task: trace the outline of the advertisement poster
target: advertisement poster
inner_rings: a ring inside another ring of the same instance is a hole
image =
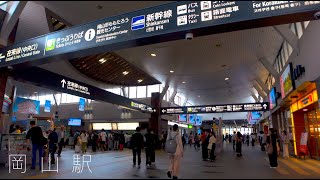
[[[272,109],[277,106],[276,95],[276,91],[275,87],[273,87],[270,92],[269,95],[270,109]]]
[[[187,114],[182,114],[180,115],[179,116],[179,122],[187,122]]]
[[[189,117],[189,122],[187,123],[191,124],[195,124],[196,120],[195,122],[195,116],[197,115],[193,114],[190,114]]]
[[[85,109],[85,99],[84,98],[80,98],[79,105],[79,111],[84,111]]]
[[[285,98],[287,94],[291,92],[293,89],[294,88],[293,85],[292,77],[291,72],[291,64],[289,64],[284,71],[280,77],[280,81],[281,91],[282,98]]]
[[[301,133],[300,145],[299,150],[301,153],[307,154],[307,145],[308,133]]]
[[[51,101],[49,100],[47,100],[45,101],[44,112],[50,112],[51,110]]]
[[[15,113],[28,114],[39,114],[40,110],[40,101],[28,99],[23,98],[19,97],[17,97],[15,102],[14,105],[13,110]]]

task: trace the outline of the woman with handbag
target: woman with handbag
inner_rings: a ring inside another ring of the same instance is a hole
[[[278,166],[277,159],[277,135],[276,131],[272,128],[270,128],[269,131],[270,135],[267,138],[267,151],[269,158],[270,168],[276,168]]]
[[[289,137],[287,136],[287,132],[285,130],[282,132],[282,136],[283,150],[283,158],[289,158],[289,149],[288,151]]]
[[[242,155],[242,143],[244,138],[243,138],[242,134],[238,131],[236,137],[236,147],[237,157],[241,157]]]

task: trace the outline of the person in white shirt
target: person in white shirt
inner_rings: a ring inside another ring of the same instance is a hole
[[[173,177],[173,179],[177,179],[179,173],[180,167],[180,161],[183,156],[184,149],[183,151],[183,149],[182,138],[178,130],[178,125],[174,123],[173,130],[174,131],[170,131],[168,136],[167,139],[168,140],[171,138],[175,137],[176,141],[175,139],[177,145],[176,150],[174,154],[169,154],[169,158],[170,162],[167,174],[170,179],[172,175]]]
[[[216,139],[215,134],[214,132],[210,132],[210,136],[209,141],[208,148],[210,156],[210,159],[211,161],[215,160],[216,155],[215,157],[214,153],[216,145]]]
[[[106,147],[106,141],[107,135],[104,129],[103,128],[101,133],[100,131],[101,143],[102,147],[105,152],[107,148]]]
[[[233,149],[235,152],[236,148],[236,141],[237,135],[235,131],[234,130],[232,138],[233,144]]]
[[[83,130],[80,136],[81,140],[81,146],[82,154],[86,153],[87,149],[88,137],[90,136],[84,131]]]

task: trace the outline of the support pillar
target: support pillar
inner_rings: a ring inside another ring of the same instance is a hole
[[[151,118],[149,120],[149,128],[151,128],[154,132],[154,134],[159,135],[159,134],[161,131],[161,118],[160,114],[161,102],[160,96],[161,96],[159,92],[154,92],[156,93],[152,93],[151,98],[151,105],[155,110],[156,108],[156,112],[152,112],[151,114]]]
[[[0,117],[0,121],[4,122],[3,118],[4,118],[2,114],[2,110],[4,98],[6,87],[8,77],[8,73],[9,74],[7,69],[1,68],[0,69],[0,111],[1,109]],[[1,132],[2,131],[5,125],[3,124],[0,125],[4,126],[0,128]],[[1,133],[5,133],[7,132],[3,132]]]

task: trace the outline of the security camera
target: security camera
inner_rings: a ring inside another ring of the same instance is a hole
[[[193,38],[193,33],[188,33],[185,35],[185,39],[190,40],[194,39]]]
[[[315,19],[318,19],[316,20],[320,19],[320,11],[316,12],[314,15]]]

